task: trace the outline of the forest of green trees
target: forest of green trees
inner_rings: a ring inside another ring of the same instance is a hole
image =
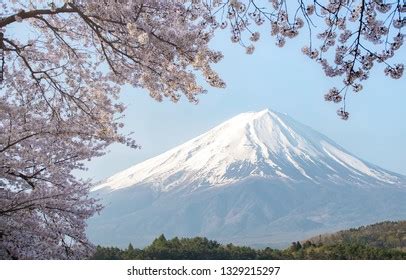
[[[268,247],[263,249],[255,249],[244,246],[238,246],[231,244],[223,245],[215,241],[200,237],[190,238],[180,238],[166,239],[164,235],[159,236],[148,246],[142,249],[134,248],[131,244],[125,249],[114,247],[104,247],[98,246],[92,259],[117,260],[126,260],[139,259],[143,260],[152,259],[156,260],[175,259],[201,260],[206,259],[260,260],[277,259],[327,259],[331,260],[368,259],[397,259],[406,260],[406,252],[405,248],[406,238],[406,221],[399,222],[384,222],[368,226],[338,232],[334,234],[318,236],[302,242],[293,242],[290,247],[282,250],[274,249]]]
[[[400,221],[396,222],[388,221],[377,223],[372,225],[364,226],[354,229],[345,230],[332,234],[324,235],[316,237],[310,239],[310,241],[316,244],[322,243],[330,245],[340,243],[353,243],[379,248],[396,249],[406,251],[406,221]]]

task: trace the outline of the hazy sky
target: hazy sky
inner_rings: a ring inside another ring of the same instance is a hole
[[[267,108],[285,113],[299,121],[310,126],[329,137],[355,155],[367,161],[396,172],[406,174],[406,76],[399,80],[393,80],[384,76],[382,67],[373,70],[371,77],[364,85],[364,90],[357,94],[350,94],[348,109],[351,115],[349,121],[342,121],[336,116],[337,105],[325,102],[322,95],[332,86],[342,87],[340,81],[324,77],[320,66],[300,53],[304,38],[298,38],[287,42],[287,46],[281,49],[275,46],[273,41],[268,34],[264,34],[253,55],[246,55],[243,48],[231,43],[227,33],[222,33],[212,43],[213,48],[223,50],[225,57],[215,68],[227,83],[226,89],[216,89],[207,87],[209,94],[200,96],[200,103],[196,105],[190,104],[184,97],[177,105],[168,101],[159,103],[150,98],[145,90],[128,87],[123,88],[122,100],[128,105],[125,121],[126,126],[125,131],[134,131],[134,136],[143,149],[133,150],[120,145],[112,145],[108,154],[89,163],[89,169],[86,176],[99,180],[151,157],[157,155],[202,133],[239,113]],[[404,46],[398,53],[397,59],[406,63],[406,50]]]

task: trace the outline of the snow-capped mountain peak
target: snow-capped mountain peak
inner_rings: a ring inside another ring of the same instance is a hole
[[[352,155],[323,135],[283,114],[266,109],[258,112],[249,112],[240,114],[197,137],[162,154],[127,169],[109,178],[98,186],[94,190],[105,188],[113,190],[128,187],[148,184],[160,191],[167,191],[194,185],[193,188],[221,186],[253,177],[261,177],[274,180],[291,181],[310,181],[319,184],[327,181],[340,184],[346,181],[359,185],[396,184],[400,180],[396,175],[365,162]]]
[[[100,215],[89,220],[89,235],[96,244],[124,246],[130,242],[142,245],[148,244],[157,236],[162,233],[169,237],[180,236],[184,237],[203,236],[222,242],[247,245],[254,244],[288,244],[293,240],[302,240],[312,235],[384,220],[404,219],[406,214],[406,178],[363,161],[351,154],[328,138],[283,114],[267,110],[243,113],[217,126],[205,133],[160,155],[129,168],[111,177],[95,188],[93,195],[101,198],[106,207]]]

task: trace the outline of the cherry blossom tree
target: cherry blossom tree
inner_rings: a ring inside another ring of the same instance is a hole
[[[72,171],[84,168],[83,161],[102,155],[109,144],[117,142],[137,147],[136,143],[128,136],[119,133],[124,106],[117,101],[119,86],[126,83],[147,89],[151,96],[159,101],[166,97],[176,102],[182,94],[192,102],[197,102],[196,95],[204,92],[203,87],[197,84],[194,72],[199,71],[212,86],[223,87],[224,83],[209,65],[220,60],[222,54],[209,50],[208,43],[213,31],[195,22],[187,8],[178,1],[70,1],[60,2],[38,1],[3,1],[0,17],[1,74],[0,119],[0,223],[0,244],[7,253],[7,258],[82,258],[91,252],[92,247],[84,234],[86,219],[101,208],[96,201],[89,197],[90,182],[82,181],[72,176]],[[13,33],[13,26],[21,24],[27,30],[26,34]]]
[[[371,69],[378,64],[383,64],[383,72],[388,76],[394,79],[401,79],[404,69],[404,64],[396,60],[395,55],[403,45],[404,35],[402,31],[406,24],[406,1],[360,0],[293,1],[279,0],[259,1],[234,1],[213,1],[212,5],[219,8],[211,10],[211,16],[209,22],[231,31],[231,41],[239,44],[246,48],[246,53],[251,54],[255,50],[254,43],[260,39],[260,32],[256,31],[257,26],[270,25],[270,35],[274,37],[277,46],[284,47],[288,39],[297,37],[300,32],[308,34],[308,45],[303,46],[302,52],[310,58],[320,64],[326,77],[343,77],[343,82],[341,86],[334,87],[324,96],[326,101],[330,101],[343,104],[337,112],[340,117],[345,120],[350,116],[345,107],[348,90],[357,93],[363,89],[362,84],[369,76]]]
[[[349,115],[345,107],[348,89],[359,92],[371,69],[378,64],[384,64],[384,74],[397,79],[402,76],[404,65],[396,61],[395,53],[402,47],[406,7],[401,1],[334,0],[326,1],[284,1],[156,0],[91,0],[41,1],[15,0],[0,3],[0,245],[7,258],[85,258],[93,249],[85,234],[86,219],[102,208],[89,194],[91,182],[78,179],[72,175],[73,170],[84,169],[84,161],[103,155],[106,147],[113,143],[122,143],[134,148],[138,147],[131,136],[120,133],[125,106],[117,100],[122,85],[127,84],[147,90],[151,97],[159,101],[167,98],[176,103],[183,95],[191,102],[198,102],[197,96],[207,91],[197,81],[197,75],[202,76],[210,86],[223,88],[225,84],[211,66],[220,61],[223,55],[209,47],[210,39],[224,29],[230,31],[231,41],[245,47],[248,54],[253,53],[264,29],[258,26],[267,26],[277,45],[283,47],[288,39],[296,37],[301,31],[309,35],[308,44],[302,48],[303,53],[320,64],[327,77],[343,77],[342,87],[332,88],[325,96],[325,100],[343,104],[337,113],[345,120]]]

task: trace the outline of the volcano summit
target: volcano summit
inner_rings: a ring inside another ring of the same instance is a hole
[[[162,233],[168,236],[203,236],[223,242],[232,242],[237,244],[281,246],[295,240],[300,240],[312,235],[384,220],[406,218],[406,177],[386,170],[357,158],[325,136],[283,114],[267,110],[240,114],[197,137],[160,155],[129,168],[107,179],[93,189],[94,195],[100,197],[106,206],[101,215],[90,220],[88,233],[91,239],[97,244],[126,246],[130,241],[138,246],[146,244]]]

